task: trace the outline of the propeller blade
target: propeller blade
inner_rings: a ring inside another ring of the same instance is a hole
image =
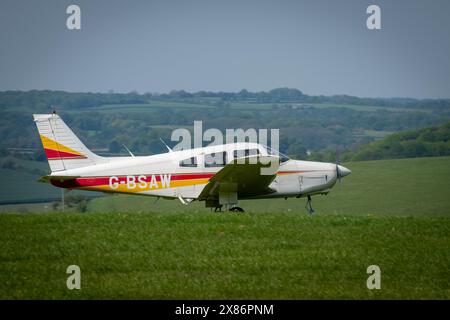
[[[339,166],[336,162],[336,176],[338,180],[339,184],[339,189],[341,189],[342,184],[341,182],[342,174],[339,168]]]

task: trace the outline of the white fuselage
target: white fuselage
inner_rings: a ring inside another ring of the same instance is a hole
[[[268,155],[268,151],[264,146],[254,143],[235,143],[171,152],[149,156],[106,158],[107,162],[89,166],[52,173],[52,176],[61,177],[61,181],[51,179],[51,183],[58,187],[106,192],[116,192],[170,198],[181,198],[195,200],[212,177],[223,168],[223,165],[208,165],[205,161],[206,155],[223,153],[225,164],[233,160],[237,150],[249,149],[257,152],[262,156]],[[273,192],[259,195],[246,196],[238,195],[238,199],[251,198],[296,197],[327,192],[336,183],[339,173],[343,176],[349,173],[349,169],[339,166],[339,172],[337,164],[286,159],[282,161],[270,186]],[[72,180],[68,177],[77,177]]]

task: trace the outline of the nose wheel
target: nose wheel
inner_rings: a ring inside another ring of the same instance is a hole
[[[307,198],[307,202],[305,207],[310,215],[311,215],[315,212],[312,206],[312,200],[310,195],[308,195]]]
[[[235,207],[230,208],[229,212],[230,211],[233,212],[245,212],[243,211],[245,210],[240,207],[235,206]]]

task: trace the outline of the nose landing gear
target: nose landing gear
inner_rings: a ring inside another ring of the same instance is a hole
[[[312,207],[312,200],[310,195],[308,195],[307,198],[307,202],[305,207],[310,215],[311,215],[315,212],[313,208]]]

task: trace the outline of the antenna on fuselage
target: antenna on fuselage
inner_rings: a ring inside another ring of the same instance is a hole
[[[168,152],[173,152],[173,150],[166,144],[162,138],[159,138],[160,140],[168,150]]]
[[[122,144],[123,146],[128,152],[131,156],[131,157],[135,157],[135,155],[125,146],[127,145]]]

